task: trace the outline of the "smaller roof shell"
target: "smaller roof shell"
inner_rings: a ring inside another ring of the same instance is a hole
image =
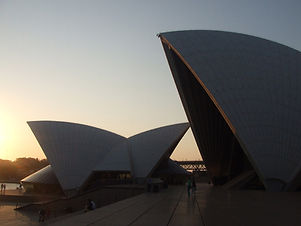
[[[30,175],[21,180],[21,182],[28,183],[32,183],[49,184],[59,184],[58,180],[52,169],[53,168],[49,165],[45,167]]]
[[[108,131],[85,125],[74,123],[54,121],[32,121],[28,123],[44,152],[56,175],[63,189],[66,190],[77,188],[81,185],[90,174],[94,167],[113,147],[126,139],[126,138]]]
[[[148,177],[162,160],[163,159],[167,159],[172,153],[180,140],[185,134],[189,127],[189,123],[180,123],[174,125],[166,126],[147,131],[128,138],[130,145],[131,158],[133,162],[134,168],[134,173],[135,177]]]

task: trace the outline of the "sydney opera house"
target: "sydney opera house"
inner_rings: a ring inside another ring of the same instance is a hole
[[[150,130],[127,138],[111,132],[86,125],[57,121],[29,121],[29,125],[46,156],[50,165],[31,175],[22,180],[25,189],[44,190],[63,192],[66,194],[75,194],[90,186],[91,187],[107,183],[114,183],[114,180],[125,183],[129,181],[137,183],[144,183],[146,178],[158,176],[162,174],[186,175],[188,173],[184,169],[171,160],[170,156],[181,139],[189,127],[189,123],[181,123]]]
[[[159,34],[173,77],[199,149],[213,183],[217,185],[224,185],[255,182],[270,191],[292,191],[300,188],[301,180],[301,52],[278,43],[253,36],[236,33],[219,31],[192,30],[186,31],[167,32]]]

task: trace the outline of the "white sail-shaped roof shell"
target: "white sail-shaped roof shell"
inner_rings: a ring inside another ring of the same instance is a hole
[[[179,124],[162,127],[144,132],[128,138],[130,144],[130,148],[132,160],[134,167],[134,173],[135,177],[144,178],[149,176],[156,165],[160,163],[161,160],[170,156],[180,140],[189,128],[189,123],[181,123]]]
[[[131,171],[130,157],[129,154],[129,145],[127,140],[124,140],[124,141],[112,148],[112,150],[105,155],[96,165],[93,170],[96,171]]]
[[[63,190],[71,190],[79,188],[88,178],[92,172],[105,171],[124,171],[131,172],[134,178],[139,177],[143,178],[149,176],[163,159],[168,159],[178,143],[189,127],[189,123],[183,123],[162,127],[139,134],[130,138],[126,138],[104,130],[89,126],[74,123],[53,121],[32,121],[28,123],[35,136],[43,150]]]
[[[21,182],[30,183],[50,184],[59,184],[58,180],[52,169],[50,165],[47,166],[30,175],[21,180]]]
[[[166,175],[176,175],[174,174],[181,175],[188,175],[192,174],[187,171],[175,161],[170,159],[168,159],[167,163],[167,167],[163,168],[164,169],[160,169],[155,173]]]
[[[93,127],[80,124],[54,121],[32,121],[28,123],[44,152],[63,189],[66,190],[77,188],[83,183],[90,174],[94,167],[113,147],[126,139],[126,138],[110,132]]]
[[[164,159],[168,159],[180,140],[189,128],[189,123],[182,123],[173,125],[166,126],[140,133],[134,136],[130,137],[119,145],[117,145],[98,163],[94,169],[96,171],[130,171],[134,177],[144,178],[149,176],[156,167]]]
[[[238,140],[249,160],[268,189],[277,190],[287,188],[297,177],[301,169],[301,118],[301,53],[296,50],[274,42],[252,36],[229,32],[213,31],[199,31],[188,31],[168,32],[160,34],[161,39],[175,79],[177,84],[180,95],[193,131],[196,120],[191,120],[191,115],[194,107],[189,105],[185,96],[190,95],[197,97],[198,93],[188,94],[190,88],[181,85],[181,72],[175,68],[175,62],[178,58],[191,73],[202,89],[215,105],[234,135]],[[202,138],[194,132],[197,140]],[[276,181],[281,181],[282,185],[277,185]],[[205,150],[200,150],[206,156]],[[208,167],[210,172],[210,163]]]

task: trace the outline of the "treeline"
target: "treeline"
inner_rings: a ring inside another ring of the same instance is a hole
[[[48,159],[44,159],[40,160],[37,158],[30,158],[32,157],[27,158],[23,157],[25,158],[17,158],[15,161],[5,160],[0,159],[0,180],[3,181],[18,181],[31,174],[48,165],[49,164],[47,160]]]

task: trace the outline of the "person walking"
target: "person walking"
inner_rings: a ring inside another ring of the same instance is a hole
[[[149,176],[147,179],[147,192],[151,192],[152,190],[152,180]]]
[[[44,208],[43,208],[39,210],[39,222],[44,222],[45,220],[46,212]]]
[[[192,193],[194,194],[196,190],[196,184],[194,176],[192,179]]]
[[[187,192],[189,198],[190,196],[190,195],[192,184],[190,177],[187,182]]]

